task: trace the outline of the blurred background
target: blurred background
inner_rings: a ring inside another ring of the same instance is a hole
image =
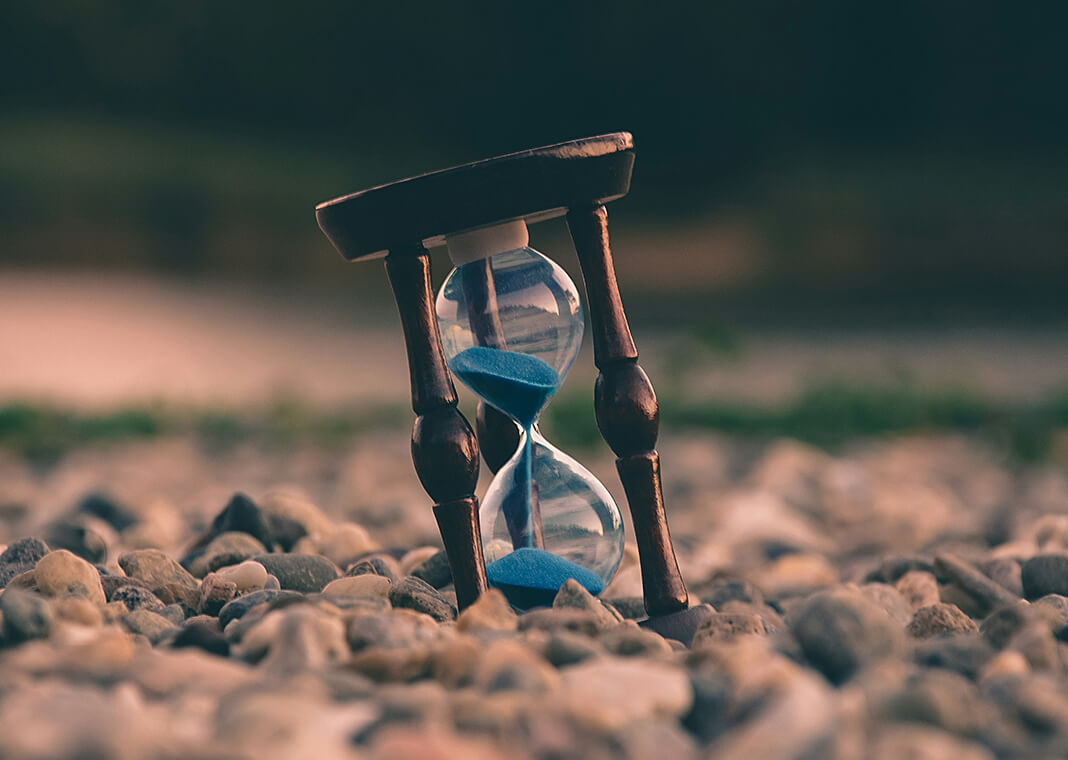
[[[495,154],[608,131],[634,132],[638,158],[630,195],[609,207],[618,274],[628,313],[671,429],[695,426],[754,436],[788,435],[829,446],[856,435],[937,428],[978,432],[1022,457],[1057,455],[1060,429],[1068,424],[1068,299],[1068,64],[1060,3],[778,2],[521,4],[305,2],[273,5],[57,0],[6,6],[0,33],[0,443],[49,459],[82,441],[191,428],[214,439],[254,432],[343,436],[369,426],[407,427],[406,371],[398,324],[381,263],[345,264],[315,226],[315,203],[364,187]],[[587,354],[546,420],[564,443],[597,445],[590,400],[593,370]],[[578,274],[566,228],[559,219],[533,228],[533,244]],[[435,285],[450,268],[437,251]]]

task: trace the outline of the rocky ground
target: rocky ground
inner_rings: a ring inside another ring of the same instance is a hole
[[[1052,465],[1015,466],[973,440],[935,436],[857,443],[834,455],[787,441],[759,444],[704,435],[664,436],[665,493],[681,566],[693,597],[717,609],[688,648],[638,627],[640,580],[632,539],[619,574],[600,602],[569,583],[550,608],[517,614],[494,592],[458,616],[431,514],[399,434],[355,441],[343,449],[239,446],[209,451],[190,438],[166,438],[76,451],[46,470],[0,451],[0,757],[5,758],[578,758],[1036,758],[1068,755],[1068,474]],[[619,496],[610,457],[583,457]]]

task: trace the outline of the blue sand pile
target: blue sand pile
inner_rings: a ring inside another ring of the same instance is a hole
[[[520,609],[551,605],[560,587],[569,579],[574,579],[595,596],[604,589],[604,582],[596,573],[547,551],[530,547],[523,547],[486,566],[487,578],[492,586],[501,590],[512,605]]]
[[[453,358],[450,366],[454,374],[458,377],[483,399],[511,416],[525,429],[531,426],[547,400],[558,388],[560,381],[557,371],[542,359],[522,353],[478,346],[464,350]]]

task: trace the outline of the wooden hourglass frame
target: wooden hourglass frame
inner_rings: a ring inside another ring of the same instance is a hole
[[[628,193],[634,158],[632,135],[623,132],[572,141],[502,156],[375,187],[320,204],[315,211],[319,225],[340,253],[350,261],[385,255],[386,268],[400,314],[409,363],[413,412],[417,415],[412,437],[412,455],[418,478],[435,504],[434,511],[451,568],[459,608],[472,604],[487,587],[476,494],[480,450],[494,473],[515,453],[519,431],[508,417],[483,401],[478,405],[477,436],[457,407],[457,395],[443,353],[434,307],[427,247],[442,243],[445,235],[516,219],[534,222],[565,214],[584,280],[598,376],[595,388],[595,413],[602,436],[617,457],[617,468],[628,501],[638,548],[648,626],[676,639],[688,640],[699,622],[712,610],[705,605],[690,608],[670,538],[662,496],[659,456],[655,450],[660,412],[652,385],[640,365],[618,290],[608,235],[605,204]]]

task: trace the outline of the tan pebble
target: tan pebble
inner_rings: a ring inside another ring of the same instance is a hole
[[[897,581],[896,588],[904,597],[914,611],[937,604],[941,601],[936,578],[931,573],[914,570],[906,573]]]
[[[328,583],[321,593],[330,596],[378,596],[387,597],[393,583],[386,577],[370,574],[340,578]]]
[[[431,546],[424,546],[409,551],[402,557],[399,563],[402,576],[410,575],[415,568],[439,552],[438,548]]]
[[[103,617],[106,622],[111,623],[120,620],[128,614],[129,610],[126,604],[121,601],[114,601],[108,603],[102,608],[103,612]]]
[[[516,630],[518,626],[518,617],[509,604],[503,593],[496,589],[491,589],[480,596],[476,602],[460,613],[457,622],[457,629],[461,631],[486,630],[502,630],[509,631]]]
[[[377,550],[380,546],[370,536],[367,530],[361,525],[354,523],[344,523],[337,528],[332,535],[319,541],[319,552],[340,566],[344,567],[354,558],[360,555]]]
[[[1019,676],[1026,675],[1030,670],[1027,660],[1019,652],[1012,650],[1004,650],[998,654],[984,665],[979,675],[979,680],[981,684],[991,679],[1006,676]]]
[[[246,591],[263,588],[268,578],[268,573],[262,564],[252,560],[248,560],[238,564],[222,568],[216,571],[217,576],[224,581],[235,583],[239,591]]]
[[[86,598],[95,604],[103,605],[107,602],[97,569],[85,560],[66,550],[56,550],[44,556],[35,566],[35,575],[38,587],[44,595],[54,597],[79,596]]]
[[[53,600],[52,606],[58,618],[83,625],[95,627],[102,624],[104,618],[101,608],[85,599],[72,597]]]
[[[470,636],[458,636],[434,648],[431,663],[431,676],[447,688],[456,688],[470,683],[484,649],[478,640]]]
[[[30,569],[15,576],[7,583],[7,588],[17,588],[31,590],[37,590],[37,584],[34,570]]]
[[[777,559],[757,575],[757,585],[764,591],[766,596],[773,598],[806,594],[814,590],[831,586],[838,582],[838,573],[825,556],[817,554],[787,554]]]

